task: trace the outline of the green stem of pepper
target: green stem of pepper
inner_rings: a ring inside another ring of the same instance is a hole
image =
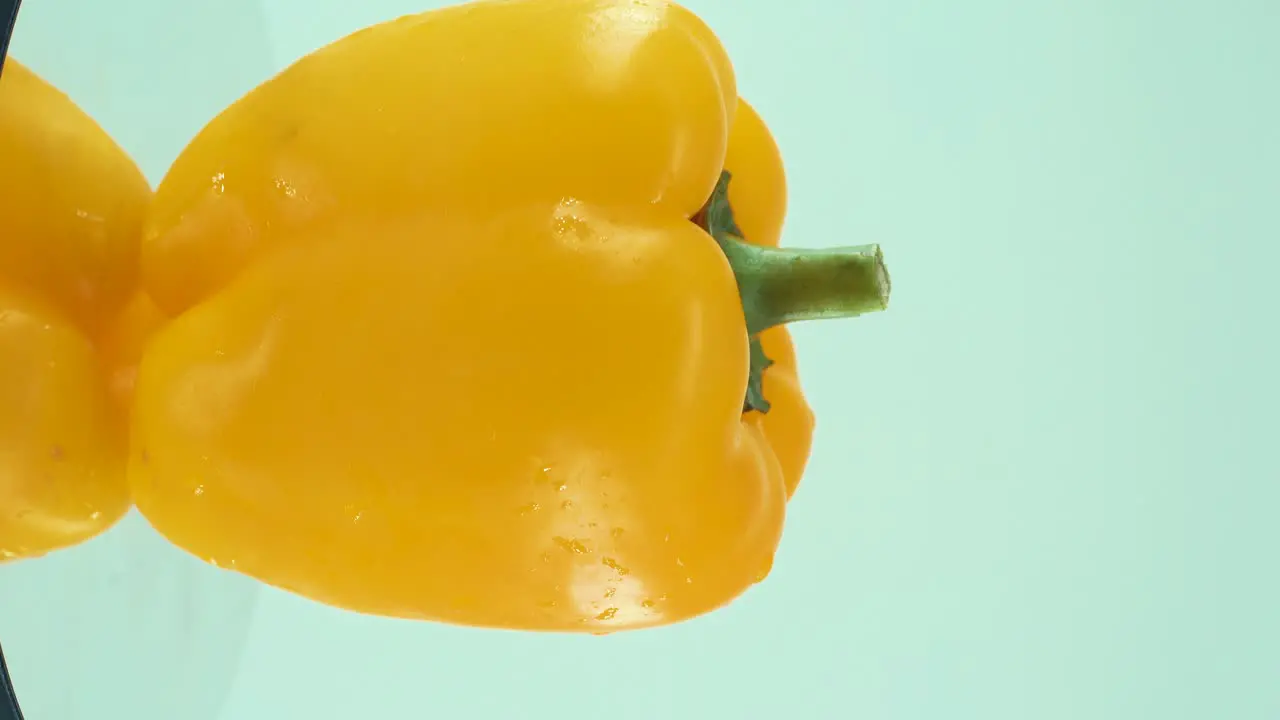
[[[743,411],[769,412],[769,404],[763,395],[763,373],[772,363],[763,350],[758,337],[760,332],[779,325],[808,320],[845,318],[887,309],[891,285],[879,245],[825,249],[799,249],[756,246],[744,241],[734,218],[728,196],[729,172],[723,172],[711,198],[695,219],[716,240],[735,274],[746,321],[746,331],[751,341],[750,372]]]
[[[878,245],[813,250],[754,246],[731,237],[719,240],[737,279],[749,334],[754,335],[777,325],[808,320],[846,318],[887,309],[890,292],[890,280]]]

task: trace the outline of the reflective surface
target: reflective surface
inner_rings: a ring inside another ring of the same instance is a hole
[[[778,135],[792,187],[784,244],[883,243],[895,276],[894,306],[884,315],[796,329],[799,366],[819,422],[812,461],[789,512],[772,576],[729,607],[681,626],[599,638],[528,635],[371,619],[318,606],[187,559],[134,517],[91,544],[48,558],[0,567],[0,636],[30,720],[319,717],[745,718],[1160,718],[1270,720],[1280,715],[1280,582],[1274,572],[1277,461],[1270,449],[1277,395],[1274,325],[1280,108],[1268,69],[1278,66],[1272,2],[1032,4],[1002,0],[949,4],[811,2],[744,7],[739,1],[690,1],[723,39],[747,95]],[[268,0],[201,6],[140,0],[43,0],[24,9],[12,52],[76,99],[136,156],[153,183],[205,120],[299,55],[366,24],[424,8],[419,3]]]
[[[233,684],[251,627],[258,590],[250,580],[225,573],[210,572],[206,566],[161,542],[135,513],[104,535],[87,544],[43,558],[0,567],[0,628],[5,653],[26,720],[121,717],[215,720]]]

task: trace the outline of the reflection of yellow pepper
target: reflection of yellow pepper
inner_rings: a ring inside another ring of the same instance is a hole
[[[737,236],[776,246],[786,203],[782,167],[769,132],[737,95],[730,61],[708,28],[683,8],[655,0],[518,0],[474,3],[375,26],[307,57],[223,112],[183,152],[161,186],[143,247],[144,285],[174,320],[149,346],[138,377],[131,478],[138,507],[166,537],[203,558],[327,603],[366,612],[484,626],[600,632],[674,622],[721,606],[766,575],[781,532],[785,504],[807,457],[813,420],[797,384],[786,321],[883,309],[888,283],[875,248],[803,253],[745,245]],[[730,192],[737,225],[725,196],[725,166],[737,175]]]
[[[146,293],[137,292],[116,317],[106,332],[100,345],[101,354],[106,367],[109,394],[120,415],[127,417],[132,403],[138,364],[148,341],[154,333],[167,319]]]
[[[128,508],[123,423],[111,407],[98,346],[133,290],[139,233],[151,194],[145,178],[119,147],[70,100],[10,57],[0,76],[0,493],[0,560],[37,555],[88,539],[113,523]]]

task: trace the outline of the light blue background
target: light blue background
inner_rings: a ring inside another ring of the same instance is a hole
[[[787,161],[793,195],[786,239],[796,245],[884,243],[897,293],[887,315],[797,329],[804,381],[820,421],[811,468],[793,506],[772,577],[729,608],[679,627],[599,638],[509,634],[362,618],[317,606],[198,564],[161,543],[137,517],[77,550],[0,570],[0,631],[30,720],[238,720],[400,718],[1033,720],[1275,720],[1280,717],[1280,464],[1276,460],[1278,270],[1280,266],[1280,6],[1273,0],[970,0],[963,2],[689,0],[720,35],[735,59],[741,89],[774,127]],[[154,182],[204,120],[299,55],[363,25],[424,8],[422,0],[223,0],[27,0],[12,52],[71,94],[135,155]]]

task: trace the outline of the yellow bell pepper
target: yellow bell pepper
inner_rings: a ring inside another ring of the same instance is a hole
[[[129,506],[126,466],[126,424],[111,399],[106,378],[111,371],[99,350],[134,289],[139,237],[152,191],[133,162],[94,121],[63,94],[10,57],[0,75],[0,561],[34,556],[81,542],[110,526]]]
[[[883,309],[889,285],[877,247],[808,251],[776,250],[786,202],[782,164],[772,137],[752,109],[739,101],[730,60],[706,24],[676,4],[655,0],[512,0],[469,4],[408,17],[358,32],[300,60],[217,116],[186,148],[158,189],[141,250],[144,286],[173,321],[153,339],[138,375],[130,478],[138,508],[164,536],[199,557],[331,605],[368,613],[501,628],[602,632],[677,622],[723,605],[769,573],[787,501],[804,468],[814,422],[798,386],[785,322]]]

